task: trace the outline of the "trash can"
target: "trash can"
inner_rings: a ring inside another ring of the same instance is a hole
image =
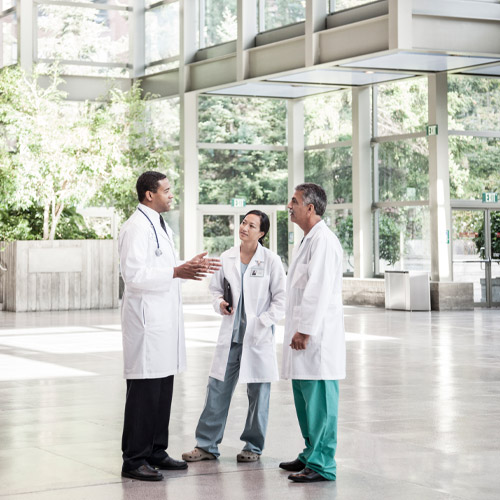
[[[386,271],[384,275],[385,279],[385,308],[412,311],[430,311],[430,281],[428,272],[420,271]]]

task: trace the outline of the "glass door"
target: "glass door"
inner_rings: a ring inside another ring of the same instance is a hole
[[[210,215],[204,214],[203,217],[202,227],[203,235],[203,250],[208,252],[209,255],[213,257],[218,257],[226,250],[234,246],[235,242],[234,234],[235,230],[234,215]]]
[[[268,215],[270,222],[270,228],[267,236],[264,241],[264,245],[280,256],[286,270],[288,255],[288,213],[283,206],[255,206],[237,207],[209,205],[198,205],[198,227],[193,229],[193,233],[197,232],[197,246],[199,252],[206,251],[212,256],[220,256],[221,253],[235,245],[239,245],[239,226],[246,213],[253,209],[261,210]]]
[[[491,297],[491,306],[498,307],[500,306],[500,210],[492,210],[488,209],[489,230],[488,233],[490,236],[490,269]]]
[[[463,282],[472,282],[474,287],[474,302],[476,306],[494,307],[500,305],[500,211],[487,209],[457,209],[452,211],[453,237],[453,271],[454,281]]]

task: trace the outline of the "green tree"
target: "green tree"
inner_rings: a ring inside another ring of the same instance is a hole
[[[10,199],[11,205],[27,209],[38,204],[43,208],[43,239],[54,239],[57,226],[64,208],[86,201],[92,197],[106,173],[100,156],[95,149],[94,137],[88,125],[88,116],[71,112],[75,110],[64,102],[65,94],[58,89],[62,81],[55,72],[51,77],[49,86],[45,89],[38,84],[38,75],[28,76],[18,68],[6,68],[0,76],[0,123],[4,131],[4,141],[3,150],[10,151],[4,158],[14,175],[13,181],[15,188]]]
[[[388,215],[381,216],[379,220],[379,252],[380,258],[388,262],[391,266],[400,260],[401,256],[400,245],[400,237],[401,227],[397,220],[394,216]]]
[[[500,211],[492,211],[490,217],[491,245],[491,256],[496,259],[500,259]],[[477,236],[474,237],[474,242],[481,259],[486,259],[485,248],[486,244],[485,237],[485,224],[484,217],[482,217],[481,224],[477,232]]]
[[[343,250],[347,257],[348,262],[353,255],[353,215],[348,215],[347,217],[341,218],[335,223],[335,227],[334,231],[340,242]]]
[[[143,96],[139,85],[137,82],[128,92],[115,88],[100,102],[92,116],[91,126],[97,141],[96,146],[105,159],[105,166],[109,172],[101,186],[92,198],[92,203],[112,207],[124,218],[128,218],[135,209],[138,202],[136,195],[135,184],[138,176],[143,172],[149,170],[159,170],[164,172],[174,184],[179,179],[175,162],[179,159],[173,154],[179,146],[167,142],[162,138],[166,130],[152,126],[149,105],[153,96],[149,94]]]
[[[500,140],[496,138],[481,138],[469,136],[451,136],[449,140],[450,152],[450,185],[451,197],[457,199],[480,199],[482,192],[487,191],[497,192],[500,188],[500,172],[498,159],[500,155]],[[500,81],[496,79],[467,76],[450,75],[448,79],[448,100],[449,128],[453,130],[472,131],[500,131]]]
[[[0,186],[8,195],[0,208],[7,211],[24,210],[35,212],[41,207],[43,215],[43,239],[56,239],[58,225],[67,208],[98,203],[114,206],[123,216],[129,215],[137,203],[134,199],[134,187],[138,172],[160,168],[166,172],[171,164],[171,151],[160,141],[156,129],[146,126],[147,116],[146,110],[148,95],[144,99],[137,83],[127,92],[116,89],[110,90],[109,95],[99,103],[86,103],[80,106],[65,101],[65,94],[58,89],[62,82],[57,73],[52,74],[48,88],[39,86],[37,73],[30,77],[18,68],[7,68],[0,75],[0,125],[3,131],[0,149],[2,164]]]
[[[205,204],[228,204],[231,198],[244,197],[248,204],[283,204],[287,198],[287,184],[288,168],[286,152],[279,152],[260,150],[251,151],[208,149],[202,149],[200,156],[200,189],[199,202]],[[206,143],[271,144],[282,145],[286,144],[286,106],[283,100],[214,97],[201,97],[199,103],[199,127],[200,141]]]
[[[272,29],[302,21],[305,19],[305,0],[265,0],[260,2],[261,8],[263,6],[265,10],[264,14],[265,18],[265,30]]]

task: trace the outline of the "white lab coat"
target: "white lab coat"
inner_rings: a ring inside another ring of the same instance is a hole
[[[239,383],[256,383],[277,381],[279,377],[274,336],[272,326],[283,318],[285,302],[285,273],[279,256],[259,244],[255,253],[248,266],[244,276],[244,304],[247,322],[242,351],[239,378]],[[220,304],[223,299],[223,279],[226,278],[230,283],[235,311],[239,301],[241,288],[240,247],[236,246],[221,254],[222,268],[215,273],[211,280],[209,288],[213,298],[213,305],[216,312],[220,314]],[[235,314],[223,317],[210,374],[213,378],[223,381],[225,374],[231,343]]]
[[[124,223],[120,231],[119,248],[121,272],[125,285],[122,303],[122,324],[124,367],[124,378],[131,379],[162,378],[185,370],[186,361],[181,294],[181,279],[173,279],[173,269],[177,264],[172,231],[167,224],[168,236],[161,227],[158,213],[140,203],[139,208],[148,215],[156,230],[162,255],[156,256],[157,243],[152,225],[139,209]]]
[[[281,375],[285,379],[324,380],[337,380],[345,378],[345,361],[346,355],[342,297],[342,249],[339,241],[322,220],[312,228],[296,251],[288,273],[287,286],[286,321]],[[309,342],[305,350],[294,350],[290,347],[291,339],[296,332],[310,335]]]

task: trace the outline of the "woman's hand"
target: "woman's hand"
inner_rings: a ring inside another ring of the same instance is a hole
[[[227,308],[230,305],[224,300],[222,300],[220,304],[220,310],[222,315],[232,315],[234,312],[234,308],[231,308],[231,312],[229,312]]]

